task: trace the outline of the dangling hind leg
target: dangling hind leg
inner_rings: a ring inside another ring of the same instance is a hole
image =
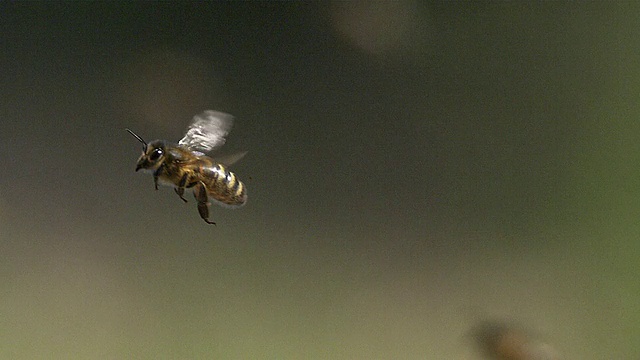
[[[197,202],[198,208],[199,213],[201,217],[206,223],[215,225],[215,222],[209,220],[208,198],[206,189],[205,185],[201,182],[200,182],[194,186],[194,196]]]
[[[187,180],[188,176],[189,175],[185,173],[181,179],[180,183],[179,183],[178,187],[174,188],[174,190],[179,197],[186,203],[189,202],[183,197]]]

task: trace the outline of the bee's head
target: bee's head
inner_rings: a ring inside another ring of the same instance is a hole
[[[132,131],[128,129],[126,129],[130,134],[140,141],[143,145],[143,149],[142,154],[137,161],[136,170],[145,169],[154,170],[161,165],[165,158],[166,151],[166,147],[164,141],[160,140],[156,140],[151,142],[147,144],[143,139]]]

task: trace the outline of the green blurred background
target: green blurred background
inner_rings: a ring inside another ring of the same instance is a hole
[[[580,3],[400,2],[298,3],[1,3],[0,16],[0,359],[477,359],[467,334],[481,319],[509,319],[534,331],[569,359],[640,359],[640,105],[640,5],[633,2]],[[237,118],[224,152],[250,151],[233,169],[249,188],[249,203],[241,211],[212,207],[216,227],[206,225],[198,216],[194,200],[184,205],[168,187],[155,192],[151,177],[133,172],[141,145],[123,130],[128,126],[146,139],[180,139],[192,115],[209,108],[231,113]]]

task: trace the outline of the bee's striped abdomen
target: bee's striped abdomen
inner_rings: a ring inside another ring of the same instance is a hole
[[[247,200],[246,187],[237,177],[234,173],[229,171],[222,164],[216,164],[216,165],[204,167],[202,170],[204,181],[207,188],[209,197],[225,206],[238,207],[244,205]]]

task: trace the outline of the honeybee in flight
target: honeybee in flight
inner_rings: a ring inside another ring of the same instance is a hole
[[[174,187],[175,192],[185,202],[184,193],[186,188],[192,188],[200,216],[207,224],[216,224],[209,220],[209,199],[225,207],[235,208],[243,206],[247,200],[246,187],[237,177],[234,173],[227,170],[226,166],[205,154],[222,146],[225,142],[225,138],[232,126],[233,118],[230,114],[208,110],[195,116],[190,124],[184,137],[175,145],[162,140],[155,140],[148,143],[129,129],[125,129],[143,144],[143,151],[137,162],[135,171],[142,170],[153,173],[155,189],[158,190],[158,183]],[[240,159],[244,153],[228,158],[227,165]]]

